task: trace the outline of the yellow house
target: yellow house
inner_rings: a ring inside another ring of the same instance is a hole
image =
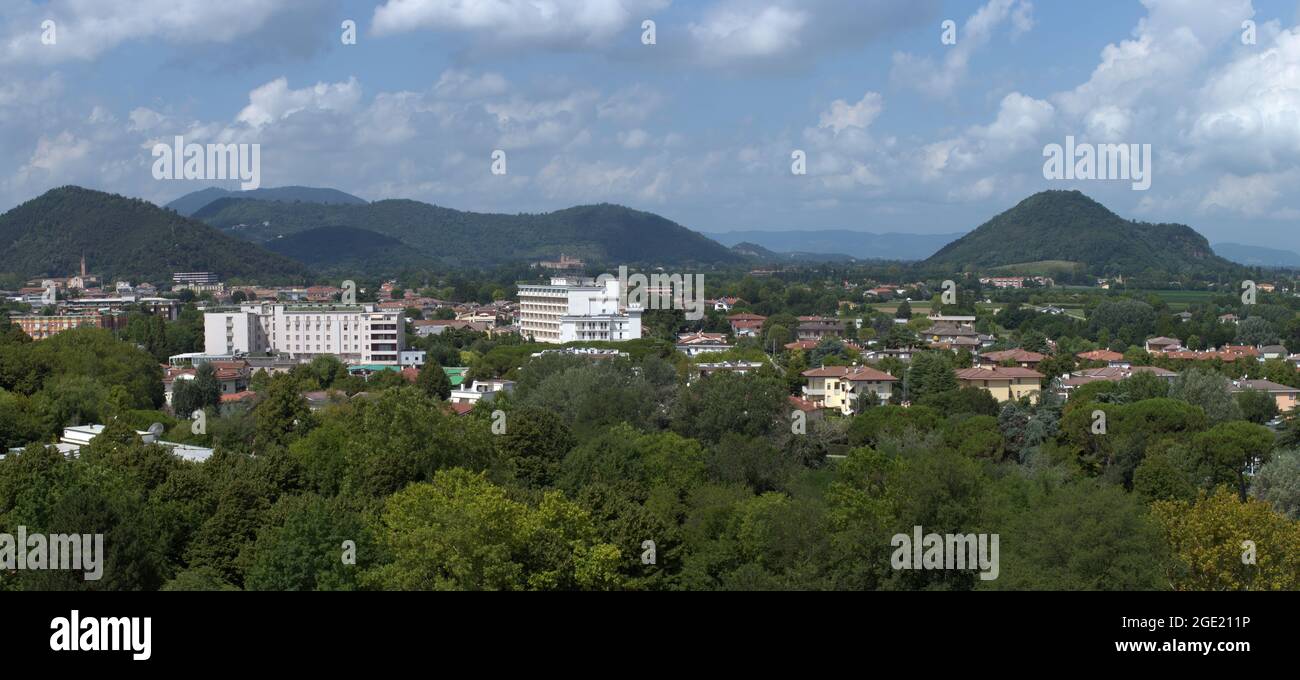
[[[1286,413],[1296,408],[1300,397],[1300,389],[1291,387],[1266,380],[1242,380],[1233,382],[1232,391],[1237,392],[1247,390],[1253,390],[1267,393],[1274,399],[1280,413]]]
[[[808,370],[801,374],[809,383],[802,388],[804,399],[817,403],[823,408],[839,410],[843,415],[852,415],[859,396],[868,393],[872,393],[879,404],[886,401],[892,396],[892,386],[898,379],[888,373],[864,366],[833,366]]]
[[[1044,375],[1032,369],[1020,367],[986,367],[962,369],[955,372],[960,387],[972,386],[986,390],[1000,402],[1019,399],[1028,395],[1032,401],[1037,401],[1041,391],[1041,381]]]

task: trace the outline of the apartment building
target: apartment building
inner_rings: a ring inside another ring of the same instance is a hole
[[[42,315],[18,315],[11,317],[11,321],[18,326],[30,337],[34,340],[41,340],[70,329],[84,327],[104,327],[104,319],[100,314],[94,313],[86,314]]]
[[[619,279],[607,279],[602,283],[588,277],[553,277],[550,284],[518,283],[519,309],[519,333],[538,342],[558,344],[579,341],[619,341],[640,339],[641,335],[641,315],[643,311],[639,305],[623,306]]]
[[[307,361],[319,355],[334,355],[346,363],[397,365],[404,346],[404,331],[401,310],[379,310],[373,305],[297,304],[261,303],[241,306],[238,310],[213,311],[205,313],[205,353],[211,355],[230,355],[267,352],[285,354],[294,360]]]

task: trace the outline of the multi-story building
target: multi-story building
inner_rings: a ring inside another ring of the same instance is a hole
[[[589,277],[553,277],[550,284],[518,283],[520,333],[536,342],[556,344],[579,341],[619,341],[640,339],[642,309],[639,305],[623,306],[620,283],[617,279],[607,279],[603,284]]]
[[[177,272],[172,275],[173,283],[183,286],[191,284],[202,286],[207,285],[214,285],[220,282],[217,274],[212,272]]]
[[[237,310],[205,312],[205,353],[211,355],[231,355],[268,352],[286,354],[293,359],[307,361],[319,355],[333,355],[346,363],[397,365],[404,346],[403,322],[400,310],[379,310],[373,305],[293,304],[262,303],[243,305]]]
[[[43,315],[20,315],[11,317],[11,321],[18,326],[30,337],[34,340],[39,340],[47,338],[67,330],[84,327],[104,327],[104,319],[100,314],[94,313],[87,314]]]
[[[850,415],[855,412],[857,400],[863,395],[869,394],[878,403],[888,402],[893,392],[893,384],[899,380],[888,373],[866,366],[832,366],[808,370],[800,374],[809,381],[803,388],[803,398],[824,408],[839,410],[843,415]]]

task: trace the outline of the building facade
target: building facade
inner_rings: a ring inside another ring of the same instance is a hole
[[[264,303],[241,306],[238,310],[205,312],[205,353],[211,355],[231,355],[267,352],[285,354],[294,360],[307,361],[319,355],[333,355],[346,363],[398,365],[400,355],[404,348],[404,330],[401,312],[397,310],[377,310],[374,305],[294,305]]]
[[[620,281],[611,278],[601,283],[586,277],[553,277],[550,284],[518,284],[520,334],[537,342],[559,344],[578,341],[619,341],[640,339],[642,308],[636,305],[625,307],[621,304]]]

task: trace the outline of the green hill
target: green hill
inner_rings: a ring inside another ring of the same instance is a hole
[[[388,275],[398,271],[405,267],[420,267],[429,259],[414,252],[400,240],[369,230],[340,226],[325,226],[298,232],[264,242],[264,247],[268,250],[311,266],[315,269],[340,269]]]
[[[236,239],[209,226],[142,200],[71,186],[51,190],[0,215],[0,272],[22,278],[69,275],[78,269],[81,256],[85,254],[92,274],[135,281],[169,282],[173,271],[213,271],[228,279],[232,277],[255,278],[260,282],[304,282],[311,274],[302,264]]]
[[[289,203],[223,198],[200,209],[193,217],[241,238],[260,243],[319,227],[342,226],[372,231],[398,240],[422,255],[445,264],[492,264],[553,258],[562,252],[591,262],[679,264],[741,262],[743,258],[714,241],[658,215],[609,204],[579,206],[549,213],[513,215],[459,211],[410,200],[384,200],[362,205],[330,205],[310,203]]]
[[[296,186],[262,188],[246,191],[234,191],[212,187],[189,193],[170,202],[165,207],[174,210],[183,215],[190,216],[215,200],[229,197],[258,200],[276,201],[289,203],[300,202],[335,204],[366,204],[365,200],[335,189]]]
[[[1216,255],[1205,238],[1188,226],[1177,224],[1152,224],[1123,219],[1079,191],[1045,191],[1030,197],[941,249],[927,260],[924,264],[960,269],[968,267],[985,270],[1012,265],[1061,261],[1081,264],[1087,272],[1096,274],[1117,273],[1131,274],[1153,271],[1204,276],[1240,270],[1239,266]]]

